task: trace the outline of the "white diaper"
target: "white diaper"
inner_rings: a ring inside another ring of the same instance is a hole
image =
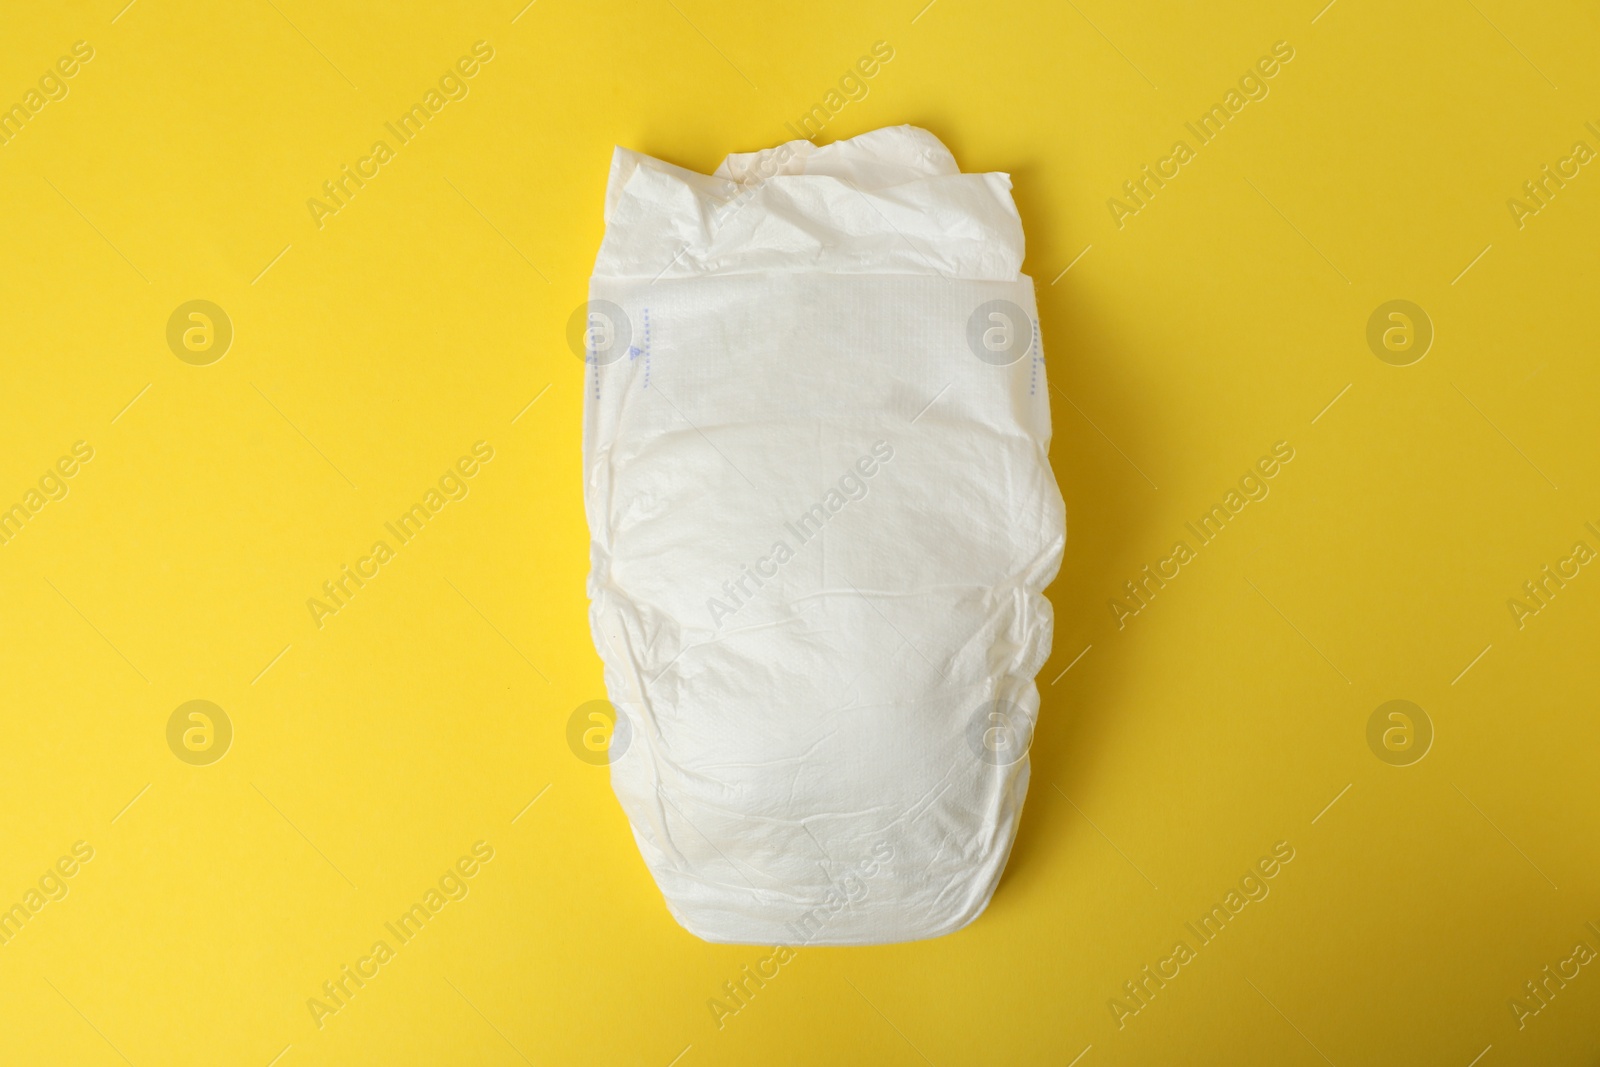
[[[1065,538],[1064,507],[1047,459],[1051,418],[1031,279],[1020,274],[1024,241],[1007,174],[961,174],[948,150],[928,132],[902,125],[819,148],[804,141],[730,158],[710,177],[618,148],[613,160],[588,315],[573,329],[587,355],[584,443],[586,509],[592,538],[591,627],[619,719],[610,774],[644,859],[678,922],[707,941],[776,945],[880,943],[938,936],[968,924],[988,904],[1009,854],[1029,778],[1026,752],[1039,702],[1034,679],[1049,653],[1053,613],[1041,592],[1057,573]]]

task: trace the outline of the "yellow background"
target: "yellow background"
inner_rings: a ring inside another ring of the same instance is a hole
[[[1587,567],[1520,630],[1506,602],[1600,523],[1594,330],[1600,178],[1591,164],[1520,230],[1505,203],[1600,123],[1599,18],[1590,6],[1479,0],[1218,5],[813,3],[786,10],[711,0],[363,5],[102,0],[9,6],[0,40],[0,103],[17,102],[78,39],[96,50],[69,88],[2,148],[0,503],[10,506],[80,439],[96,454],[0,553],[4,730],[0,761],[0,903],[9,907],[80,839],[96,854],[0,952],[0,1056],[7,1064],[884,1063],[1558,1065],[1594,1062],[1600,975],[1591,963],[1520,1030],[1508,1002],[1600,925],[1596,701],[1600,576]],[[605,777],[567,749],[567,716],[603,692],[586,622],[579,446],[583,366],[563,340],[602,235],[602,191],[614,143],[707,171],[728,152],[772,145],[880,39],[895,56],[823,130],[822,142],[908,121],[940,135],[966,169],[1012,173],[1039,295],[1069,533],[1028,804],[1005,881],[977,923],[940,941],[867,949],[805,949],[719,1030],[706,1003],[764,950],[701,944],[669,919]],[[1297,450],[1272,487],[1120,630],[1107,603],[1279,439]],[[305,604],[479,439],[496,449],[470,488],[319,630]],[[1271,888],[1120,1030],[1108,1003],[1279,840],[1296,851]],[[470,887],[319,1030],[306,1004],[479,839],[496,850]],[[1119,230],[1106,204],[1280,39],[1296,54],[1220,136]],[[495,55],[428,127],[319,230],[305,204],[480,39]],[[1437,337],[1420,363],[1391,367],[1367,348],[1367,316],[1398,297],[1425,308]],[[1424,708],[1436,737],[1421,763],[1390,767],[1367,747],[1368,716],[1397,697]],[[189,366],[166,346],[167,317],[192,298],[225,308],[236,337],[219,363]],[[191,767],[166,746],[168,716],[193,698],[222,706],[236,734],[221,762]]]

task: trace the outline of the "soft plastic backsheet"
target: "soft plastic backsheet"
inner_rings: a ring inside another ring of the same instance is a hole
[[[936,936],[971,922],[992,896],[1013,840],[1028,780],[1027,746],[1039,702],[1033,679],[1049,652],[1052,611],[1041,593],[1059,567],[1065,535],[1063,505],[1048,463],[1049,407],[1031,280],[1020,274],[1023,235],[1005,174],[960,174],[947,149],[925,131],[898,126],[818,149],[804,141],[730,158],[710,177],[617,149],[606,206],[607,231],[592,278],[585,429],[585,494],[592,537],[591,624],[620,721],[613,744],[612,782],[670,911],[687,929],[712,942],[866,944]]]

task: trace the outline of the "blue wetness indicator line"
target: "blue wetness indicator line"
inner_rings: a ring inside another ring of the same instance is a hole
[[[1039,370],[1043,362],[1039,325],[1035,319],[1032,323],[1033,343],[1031,348],[1032,356],[1030,367],[1030,396],[1035,395]]]

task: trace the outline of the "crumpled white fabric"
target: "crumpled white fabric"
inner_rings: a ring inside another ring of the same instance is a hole
[[[1064,506],[1047,459],[1051,418],[1031,279],[1020,273],[1024,241],[1007,174],[961,174],[950,152],[927,131],[901,125],[818,148],[805,141],[730,157],[709,177],[620,148],[614,153],[583,349],[587,362],[584,444],[586,510],[592,538],[591,627],[619,722],[613,741],[611,778],[644,859],[676,920],[706,941],[776,945],[881,943],[939,936],[971,922],[988,904],[1012,846],[1029,776],[1026,752],[1039,704],[1034,678],[1049,654],[1053,612],[1041,592],[1057,573],[1065,540]]]

